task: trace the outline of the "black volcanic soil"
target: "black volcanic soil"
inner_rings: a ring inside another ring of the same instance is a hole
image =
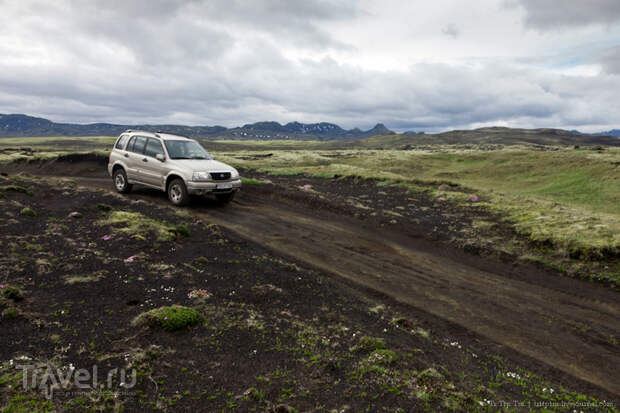
[[[140,188],[124,198],[111,193],[111,183],[97,163],[77,161],[69,164],[19,166],[22,171],[75,177],[76,182],[5,177],[0,185],[20,185],[33,194],[4,190],[2,199],[0,284],[19,286],[24,300],[3,299],[0,342],[2,407],[18,404],[16,387],[9,388],[7,360],[23,356],[53,365],[97,366],[102,369],[138,367],[138,384],[125,395],[80,398],[59,392],[52,402],[78,411],[122,405],[125,411],[281,411],[294,407],[299,411],[444,411],[498,411],[500,401],[521,402],[514,411],[539,410],[532,402],[580,401],[573,391],[618,404],[620,359],[617,340],[620,329],[617,293],[599,285],[564,277],[523,264],[480,257],[449,246],[444,242],[468,223],[423,194],[414,198],[400,187],[378,187],[374,181],[313,179],[306,177],[268,177],[279,184],[247,185],[232,204],[224,206],[209,200],[197,200],[181,213],[169,207],[164,194]],[[140,239],[96,223],[110,213],[100,204],[189,228],[190,236],[159,242],[152,233]],[[175,304],[195,308],[207,318],[205,324],[170,333],[153,327],[132,327],[131,320],[145,310]],[[398,360],[391,363],[375,356],[392,357],[369,348],[360,349],[360,337],[381,337]],[[203,288],[214,295],[201,304],[188,297],[189,291]],[[67,277],[96,274],[97,280],[67,285]],[[35,217],[22,214],[25,206],[37,212]],[[33,400],[42,400],[36,391],[30,393]],[[74,210],[83,215],[78,218],[68,216]]]

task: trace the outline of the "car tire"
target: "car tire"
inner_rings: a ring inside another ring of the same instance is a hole
[[[133,185],[128,183],[126,174],[123,168],[119,168],[114,171],[113,176],[113,180],[115,188],[119,193],[128,193],[133,189]]]
[[[228,193],[216,194],[216,200],[222,203],[228,203],[232,201],[235,195],[235,192],[230,192]]]
[[[186,185],[182,179],[175,179],[170,182],[167,189],[169,199],[174,205],[179,206],[187,205],[189,201],[189,195],[187,191]]]

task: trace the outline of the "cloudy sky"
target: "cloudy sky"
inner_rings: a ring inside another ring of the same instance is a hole
[[[323,0],[214,0],[174,1],[146,0],[56,1],[0,0],[0,113],[25,113],[64,122],[169,123],[234,126],[262,120],[339,123],[343,127],[369,128],[379,121],[396,131],[413,130],[435,131],[493,125],[528,127],[552,127],[596,131],[620,127],[620,0],[424,0],[339,1]]]

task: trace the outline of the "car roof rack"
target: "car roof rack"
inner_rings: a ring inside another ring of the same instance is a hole
[[[151,131],[139,129],[129,129],[122,133],[146,133],[150,134],[157,135],[157,133]]]

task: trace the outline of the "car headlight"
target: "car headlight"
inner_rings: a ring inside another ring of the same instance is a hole
[[[192,181],[207,181],[211,179],[210,174],[207,172],[193,172],[192,179]]]
[[[233,169],[231,173],[231,178],[233,178],[234,179],[239,177],[239,172],[235,169]]]

